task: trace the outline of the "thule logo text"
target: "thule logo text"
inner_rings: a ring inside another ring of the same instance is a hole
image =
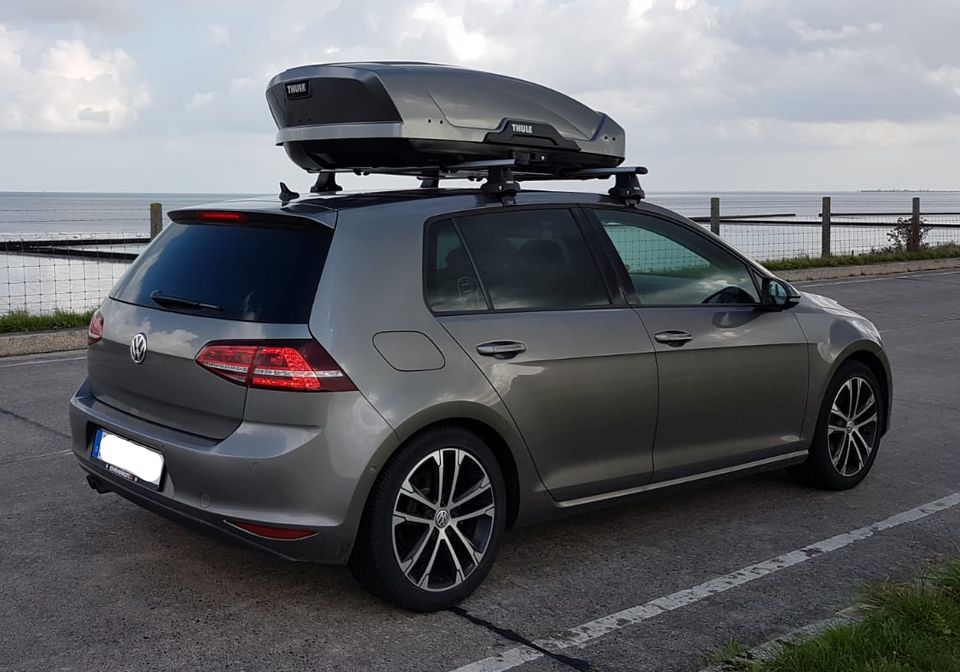
[[[308,81],[300,81],[298,82],[289,83],[285,85],[286,93],[288,98],[298,98],[305,97],[309,95]]]
[[[511,128],[514,133],[533,134],[533,127],[529,124],[525,124],[511,123]]]

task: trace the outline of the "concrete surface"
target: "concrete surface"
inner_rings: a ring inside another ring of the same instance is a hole
[[[51,352],[68,351],[86,347],[87,341],[87,329],[64,329],[58,330],[36,332],[5,334],[0,335],[0,358],[12,356]]]
[[[803,288],[830,296],[872,318],[881,329],[895,369],[893,428],[884,441],[873,472],[858,489],[840,494],[809,490],[778,472],[696,486],[510,533],[487,583],[460,610],[421,616],[387,607],[356,586],[346,569],[292,564],[200,534],[148,513],[114,495],[97,495],[87,487],[68,452],[67,398],[84,375],[83,351],[0,360],[0,652],[0,671],[19,672],[58,670],[202,670],[206,671],[370,670],[448,671],[593,620],[680,591],[815,542],[865,526],[960,490],[957,431],[960,415],[960,271],[817,283]],[[600,637],[586,646],[525,663],[518,670],[698,670],[707,651],[734,638],[750,647],[830,615],[856,601],[863,582],[912,576],[925,563],[960,551],[960,506],[882,532],[851,545]]]
[[[960,269],[960,258],[945,258],[943,259],[933,259],[832,267],[819,267],[803,269],[775,271],[778,276],[790,282],[809,281],[818,281],[863,276],[873,276],[899,274],[910,272],[955,269]]]

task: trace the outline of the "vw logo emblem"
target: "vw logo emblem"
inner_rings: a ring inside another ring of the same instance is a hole
[[[435,519],[435,524],[437,528],[442,529],[446,527],[449,522],[449,514],[447,510],[442,509],[437,512]]]
[[[132,360],[138,365],[143,362],[147,353],[147,340],[145,334],[139,333],[132,338],[130,345],[130,355]]]

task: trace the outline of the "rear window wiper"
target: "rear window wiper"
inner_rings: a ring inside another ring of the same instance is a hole
[[[205,303],[190,299],[166,294],[164,294],[158,290],[154,290],[150,295],[151,300],[164,307],[179,308],[188,308],[223,312],[223,307],[213,304]]]

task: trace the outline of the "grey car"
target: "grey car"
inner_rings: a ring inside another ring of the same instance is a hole
[[[869,321],[826,298],[798,291],[693,222],[655,205],[590,193],[524,191],[507,200],[475,189],[430,189],[240,201],[170,212],[172,222],[120,279],[90,323],[87,379],[71,400],[72,447],[91,485],[171,517],[196,523],[286,558],[350,565],[360,582],[382,598],[415,610],[446,609],[476,590],[491,568],[506,530],[574,510],[696,480],[763,468],[791,467],[814,486],[838,490],[857,486],[872,466],[890,414],[891,376],[878,331]]]

